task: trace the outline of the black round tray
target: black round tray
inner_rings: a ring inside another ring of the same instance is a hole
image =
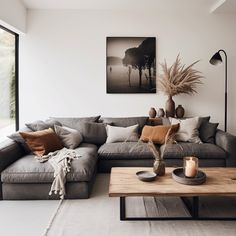
[[[153,181],[156,179],[157,176],[158,175],[153,172],[147,171],[138,171],[137,173],[136,171],[136,176],[142,181],[148,182]]]
[[[176,182],[187,185],[199,185],[205,182],[206,180],[206,174],[203,172],[199,170],[196,176],[197,177],[192,178],[186,177],[184,174],[184,169],[182,168],[176,168],[172,173],[172,177]]]

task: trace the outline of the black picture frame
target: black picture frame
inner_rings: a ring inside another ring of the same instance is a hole
[[[106,90],[107,94],[117,94],[142,93],[146,94],[151,93],[156,93],[156,37],[110,37],[106,37]]]

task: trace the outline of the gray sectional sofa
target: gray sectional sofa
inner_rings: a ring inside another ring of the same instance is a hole
[[[140,133],[144,125],[148,123],[148,117],[128,117],[126,118],[102,118],[98,119],[80,118],[53,118],[59,121],[62,125],[74,128],[80,127],[81,122],[93,122],[97,124],[92,130],[89,124],[84,132],[84,141],[76,150],[80,153],[82,157],[72,162],[72,172],[67,175],[66,192],[66,198],[70,199],[87,198],[89,197],[97,172],[109,172],[112,167],[128,167],[132,166],[141,167],[151,167],[154,161],[153,156],[146,143],[136,142],[127,142],[105,143],[106,138],[103,124],[111,124],[115,126],[127,127],[139,123]],[[1,199],[11,200],[18,199],[54,199],[58,197],[48,195],[53,178],[53,169],[48,162],[44,163],[37,162],[32,154],[26,152],[20,143],[8,140],[0,144],[0,155],[1,189],[0,194]],[[182,166],[182,157],[189,155],[193,155],[199,157],[200,166],[213,167],[229,167],[236,166],[236,137],[220,130],[216,131],[214,143],[206,143],[200,144],[190,143],[168,144],[164,156],[167,166]],[[161,145],[156,148],[163,148]],[[163,120],[164,124],[167,121]]]

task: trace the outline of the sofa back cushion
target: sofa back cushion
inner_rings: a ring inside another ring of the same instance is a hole
[[[100,118],[100,120],[105,123],[112,124],[113,126],[124,127],[132,126],[138,124],[139,126],[139,132],[140,134],[145,124],[147,124],[148,118],[149,117],[115,117],[117,118],[109,117],[104,117]]]
[[[179,128],[179,124],[174,124],[176,125],[167,125],[149,126],[144,126],[140,139],[142,141],[146,142],[151,141],[156,144],[164,144],[167,133],[169,132],[169,136],[172,135],[177,132]]]
[[[63,148],[63,146],[60,140],[54,131],[50,128],[45,130],[33,132],[20,132],[20,134],[25,140],[27,144],[34,154],[38,156],[42,156],[54,151],[59,150]]]
[[[50,117],[53,119],[59,122],[64,126],[74,129],[79,130],[81,122],[97,122],[99,120],[100,116],[94,116],[92,117]]]
[[[25,124],[26,126],[27,127],[33,131],[38,131],[50,128],[54,129],[54,125],[61,126],[61,123],[60,122],[53,119],[49,119],[45,121],[39,120],[35,121],[31,123],[27,123]]]
[[[106,125],[105,123],[84,122],[83,122],[82,121],[78,127],[79,132],[82,134],[83,138],[83,142],[88,143],[99,145],[101,145],[105,143],[107,138]]]

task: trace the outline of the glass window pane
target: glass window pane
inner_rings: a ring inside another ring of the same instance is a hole
[[[0,28],[0,141],[5,140],[7,135],[15,131],[15,124],[16,124],[15,120],[16,116],[15,107],[15,88],[16,90],[15,83],[15,35],[12,34],[3,29]]]

